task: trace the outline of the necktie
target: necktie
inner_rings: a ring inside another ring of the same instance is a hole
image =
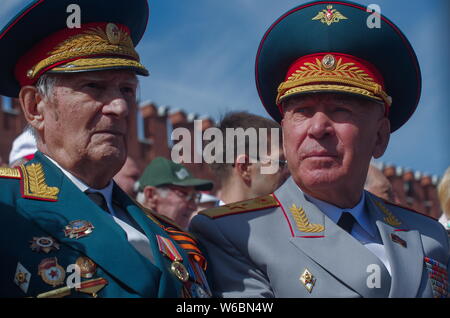
[[[106,200],[102,194],[98,192],[85,191],[86,195],[97,205],[102,209],[107,212],[110,213],[110,211],[108,208]]]
[[[350,234],[353,226],[356,221],[352,214],[348,212],[343,212],[338,222],[337,221],[337,225],[344,229],[344,230]]]

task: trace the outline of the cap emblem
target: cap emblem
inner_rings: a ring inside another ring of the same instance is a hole
[[[135,49],[131,38],[127,31],[121,29],[115,24],[109,22],[106,26],[91,24],[91,27],[87,26],[78,34],[69,37],[64,41],[59,44],[50,52],[48,56],[40,61],[30,69],[28,70],[26,75],[30,79],[34,79],[39,75],[41,71],[45,70],[54,65],[63,61],[72,61],[73,66],[77,66],[78,59],[82,58],[98,56],[122,56],[133,61],[139,61],[139,57]],[[59,68],[64,68],[63,63]],[[52,70],[58,69],[56,66]]]
[[[338,11],[335,8],[334,10],[332,5],[327,5],[327,9],[324,9],[315,16],[312,20],[319,20],[323,23],[329,26],[333,23],[336,23],[347,18]]]
[[[385,103],[389,107],[393,101],[385,92],[380,80],[356,59],[347,57],[345,58],[331,54],[327,54],[322,57],[316,55],[306,56],[294,64],[289,71],[290,75],[286,80],[279,85],[276,103],[279,104],[283,99],[295,94],[317,90],[329,90],[346,92],[366,96]]]
[[[121,38],[119,29],[116,25],[112,23],[108,23],[106,27],[106,33],[109,43],[116,45],[120,43],[120,38]]]
[[[181,180],[186,179],[189,175],[189,174],[186,169],[180,169],[179,171],[175,172],[176,176]]]
[[[324,70],[331,71],[335,69],[336,61],[333,55],[331,54],[326,54],[322,59],[321,64],[322,62],[322,67]]]

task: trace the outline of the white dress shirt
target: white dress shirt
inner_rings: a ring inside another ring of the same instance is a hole
[[[365,204],[365,192],[363,191],[360,200],[357,205],[352,208],[344,209],[337,207],[328,203],[312,197],[305,194],[306,199],[315,205],[334,222],[337,223],[343,212],[348,212],[352,214],[356,221],[350,234],[359,241],[383,263],[390,274],[391,274],[390,264],[387,258],[385,248],[377,239],[377,228],[375,224],[371,222],[368,213],[364,210]]]
[[[125,232],[129,243],[141,254],[153,263],[154,259],[148,238],[138,230],[131,226],[124,220],[128,220],[130,217],[123,211],[119,211],[114,208],[112,200],[112,193],[114,184],[112,179],[104,189],[96,189],[92,188],[63,168],[55,161],[51,157],[45,156],[60,169],[75,185],[78,188],[83,192],[88,191],[101,193],[105,199],[112,218]]]

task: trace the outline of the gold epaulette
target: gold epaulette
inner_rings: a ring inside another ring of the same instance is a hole
[[[21,164],[19,168],[23,176],[22,181],[22,195],[24,198],[41,200],[48,201],[58,201],[58,194],[60,190],[58,187],[50,186],[46,183],[45,173],[41,163],[32,163],[30,164],[22,165]]]
[[[404,204],[399,204],[383,199],[381,199],[385,204],[394,206],[408,211],[411,212],[427,217],[435,221],[437,221],[439,220],[429,215],[427,215],[416,210],[411,207],[403,205]]]
[[[208,209],[198,213],[213,219],[219,218],[224,216],[237,214],[241,213],[255,211],[270,208],[277,207],[280,205],[279,203],[272,194],[264,196],[258,197],[253,199],[237,202],[214,208]]]
[[[17,179],[21,179],[20,169],[16,168],[0,167],[0,178],[8,178]]]
[[[43,168],[41,163],[31,163],[33,164],[21,165],[16,168],[12,168],[0,167],[0,178],[6,178],[19,179],[21,183],[22,198],[50,201],[57,201],[58,198],[59,188],[47,185]]]

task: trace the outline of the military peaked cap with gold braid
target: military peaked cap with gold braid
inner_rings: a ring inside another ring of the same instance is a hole
[[[67,73],[117,69],[130,69],[141,75],[148,75],[148,71],[140,62],[139,56],[135,49],[146,28],[149,12],[147,0],[135,0],[131,1],[119,0],[34,0],[8,23],[0,33],[0,95],[17,97],[21,86],[35,84],[41,75],[45,73]],[[78,27],[67,26],[70,14],[69,5],[78,5],[82,25]]]
[[[209,209],[199,212],[199,214],[202,214],[210,218],[214,219],[230,215],[238,214],[248,212],[261,210],[263,209],[276,207],[280,205],[278,201],[277,201],[272,194],[260,197],[258,197],[253,199],[242,201],[237,202],[214,208]]]
[[[385,105],[386,114],[391,122],[391,131],[397,130],[412,116],[419,102],[421,89],[421,75],[418,60],[412,47],[403,33],[389,20],[384,16],[374,12],[361,5],[344,1],[316,1],[301,5],[284,14],[267,30],[260,44],[256,59],[256,83],[259,95],[265,108],[274,119],[279,122],[283,116],[282,102],[291,97],[303,94],[313,94],[326,92],[348,94],[375,101]],[[374,21],[379,20],[378,27]]]

